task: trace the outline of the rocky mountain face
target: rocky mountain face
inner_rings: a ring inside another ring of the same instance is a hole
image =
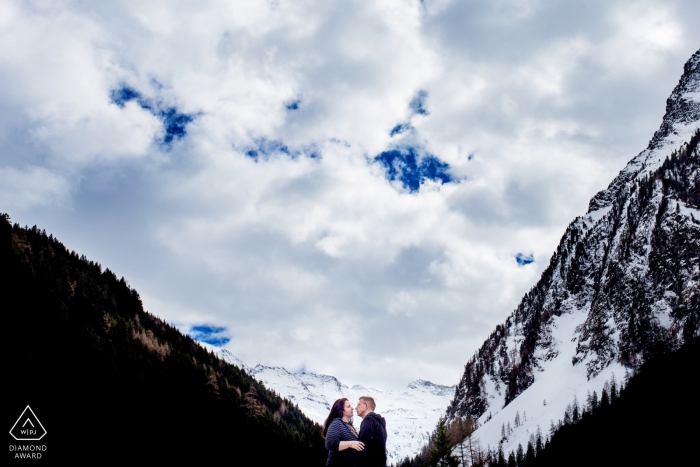
[[[479,418],[482,426],[477,432],[484,447],[512,449],[520,442],[524,446],[539,424],[545,433],[551,422],[561,419],[566,408],[573,400],[584,401],[591,391],[600,391],[605,383],[637,368],[651,357],[668,349],[675,349],[691,338],[700,335],[700,152],[700,54],[698,50],[685,65],[683,75],[668,100],[663,122],[646,149],[630,161],[609,186],[591,199],[588,212],[571,222],[542,277],[503,324],[498,326],[466,365],[464,373],[447,412],[449,418],[469,416]],[[509,424],[517,425],[515,429],[503,430]]]
[[[332,376],[309,373],[293,373],[281,367],[273,367],[258,365],[252,368],[226,350],[221,350],[219,356],[242,369],[255,378],[267,388],[295,403],[306,416],[320,424],[324,422],[334,401],[339,398],[346,397],[355,404],[360,397],[366,395],[374,397],[377,404],[376,412],[386,418],[388,435],[387,444],[388,463],[395,464],[407,456],[413,456],[428,442],[429,436],[454,395],[456,386],[441,386],[428,381],[418,380],[411,383],[404,389],[383,391],[358,385],[349,387]],[[355,416],[354,425],[359,429],[361,419]]]

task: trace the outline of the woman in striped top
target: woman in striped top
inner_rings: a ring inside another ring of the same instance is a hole
[[[324,424],[322,435],[325,439],[325,445],[329,452],[326,465],[331,466],[352,467],[358,465],[361,451],[364,449],[364,443],[358,441],[357,432],[352,424],[353,407],[347,398],[342,398],[335,401],[332,407],[329,415]]]

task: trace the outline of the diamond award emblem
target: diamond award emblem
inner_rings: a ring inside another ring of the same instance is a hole
[[[18,441],[36,441],[41,440],[46,433],[46,431],[41,423],[32,410],[29,405],[28,405],[15,423],[9,433]]]

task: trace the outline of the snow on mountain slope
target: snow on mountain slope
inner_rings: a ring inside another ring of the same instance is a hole
[[[511,404],[499,409],[499,404],[492,404],[493,409],[482,415],[479,420],[481,427],[476,434],[483,448],[491,447],[495,449],[500,443],[505,453],[516,450],[519,443],[526,447],[531,434],[535,435],[539,426],[543,436],[547,435],[551,423],[562,419],[567,406],[576,398],[579,404],[585,403],[589,392],[595,391],[600,396],[605,382],[611,380],[614,374],[617,381],[622,381],[626,370],[621,364],[614,362],[593,378],[588,379],[586,369],[583,365],[571,365],[572,357],[576,352],[576,340],[569,337],[574,335],[576,326],[581,324],[586,317],[583,311],[555,317],[552,324],[552,340],[557,343],[560,352],[557,356],[543,363],[532,384],[519,395]],[[501,429],[509,424],[514,431],[501,443]],[[516,413],[523,423],[516,427]],[[496,399],[502,399],[502,395],[493,390]]]
[[[387,442],[388,464],[396,463],[406,457],[415,455],[429,439],[429,435],[434,429],[440,416],[444,414],[445,409],[454,395],[455,386],[443,386],[420,380],[412,382],[404,390],[390,390],[384,391],[357,385],[349,387],[331,376],[308,373],[292,373],[284,368],[259,365],[251,369],[228,351],[222,350],[218,354],[227,361],[240,367],[267,387],[293,402],[311,419],[321,424],[325,421],[333,402],[339,398],[346,397],[355,405],[360,396],[372,396],[377,404],[376,412],[386,418],[388,438]],[[359,429],[361,419],[355,416],[354,425]]]
[[[650,357],[664,350],[677,348],[687,339],[700,334],[700,216],[696,216],[700,208],[700,59],[698,50],[685,65],[683,75],[668,100],[664,120],[646,149],[630,161],[610,185],[592,198],[587,213],[570,224],[543,275],[503,324],[498,326],[467,364],[448,412],[448,417],[478,417],[481,425],[475,434],[483,447],[497,448],[500,443],[506,453],[521,444],[524,449],[538,426],[545,435],[551,423],[563,418],[566,407],[576,397],[579,404],[584,404],[588,391],[600,393],[605,382],[615,374],[619,382],[627,369],[634,370]],[[504,439],[501,429],[510,424],[513,432]],[[523,423],[515,427],[516,414]]]
[[[219,357],[243,370],[248,374],[252,374],[252,369],[248,366],[241,360],[230,352],[227,350],[223,349],[218,352]],[[208,350],[216,352],[216,348],[205,343],[204,344]],[[202,345],[202,343],[199,344]]]

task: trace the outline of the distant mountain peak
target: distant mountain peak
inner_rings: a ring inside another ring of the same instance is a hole
[[[310,373],[293,373],[282,367],[258,365],[246,371],[265,386],[296,404],[305,415],[321,425],[327,416],[332,403],[338,398],[346,397],[354,403],[362,396],[372,396],[377,404],[377,412],[386,418],[389,435],[387,442],[388,462],[396,464],[407,456],[414,456],[429,439],[430,434],[454,395],[455,386],[441,386],[425,380],[416,380],[401,390],[381,390],[358,384],[348,387],[333,376]],[[241,367],[244,363],[228,351],[222,350],[218,354],[227,361]],[[361,420],[355,416],[354,424],[358,429]]]
[[[684,64],[684,72],[676,86],[667,100],[666,111],[659,129],[654,134],[647,148],[629,162],[607,188],[599,192],[590,200],[588,213],[590,213],[610,206],[620,191],[633,180],[656,170],[671,153],[689,140],[693,133],[698,129],[700,120],[700,49]]]
[[[677,146],[677,142],[668,139],[672,135],[684,138],[682,134],[686,132],[684,127],[696,128],[697,123],[700,119],[700,49],[685,63],[684,72],[675,88],[667,100],[666,113],[660,128],[655,133],[649,144],[649,149],[656,149],[664,145]]]
[[[243,361],[234,355],[229,351],[225,349],[219,350],[219,357],[225,361],[234,365],[243,370],[250,375],[252,375],[253,371],[250,367],[246,365]]]
[[[448,386],[436,384],[429,381],[419,379],[412,382],[408,384],[407,389],[413,389],[422,391],[426,391],[432,394],[441,396],[446,395],[453,395],[456,388],[456,386]]]

